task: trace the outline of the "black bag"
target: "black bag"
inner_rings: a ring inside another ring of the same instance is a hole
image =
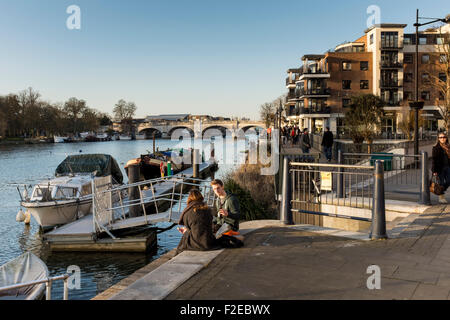
[[[239,248],[243,246],[244,244],[242,241],[232,236],[224,235],[223,235],[218,239],[217,240],[219,245],[223,248]]]
[[[434,193],[436,195],[443,195],[445,192],[445,188],[440,183],[440,179],[435,175],[434,174],[430,182],[430,192]]]

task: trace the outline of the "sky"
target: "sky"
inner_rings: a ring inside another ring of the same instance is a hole
[[[15,93],[32,86],[46,101],[63,102],[72,97],[86,100],[89,107],[111,114],[114,106],[119,99],[135,102],[137,108],[136,117],[172,113],[209,114],[215,116],[259,118],[259,106],[276,98],[286,92],[285,81],[287,69],[299,67],[303,54],[321,54],[340,43],[357,39],[364,34],[370,16],[367,12],[368,6],[375,5],[380,8],[381,23],[407,23],[406,32],[412,32],[417,7],[421,16],[441,18],[450,12],[449,0],[370,1],[360,0],[335,1],[269,0],[157,0],[0,0],[0,95]],[[66,22],[72,15],[65,10],[72,5],[80,7],[80,29],[69,29]]]

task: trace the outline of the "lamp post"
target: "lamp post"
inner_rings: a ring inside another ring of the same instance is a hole
[[[418,27],[438,22],[450,23],[450,15],[447,15],[446,18],[431,18],[419,17],[419,9],[417,9],[416,14],[416,23],[413,25],[416,27],[415,36],[415,101],[409,103],[411,109],[413,109],[415,113],[414,136],[414,154],[417,155],[419,154],[419,147],[418,126],[418,122],[419,110],[424,108],[424,101],[419,101],[419,76],[418,72],[419,68],[419,54],[418,50],[419,40],[419,34]],[[419,19],[426,19],[433,20],[425,23],[419,23]]]

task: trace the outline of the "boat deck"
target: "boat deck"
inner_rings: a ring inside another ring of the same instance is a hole
[[[85,251],[90,251],[82,249],[89,243],[97,243],[102,240],[96,240],[94,229],[92,214],[89,214],[71,223],[70,223],[44,234],[44,239],[49,243],[51,248],[54,247],[66,246],[71,243],[76,243],[80,244],[80,250]],[[135,227],[162,222],[172,222],[177,223],[181,213],[173,209],[173,212],[164,212],[120,220],[117,221],[109,227],[109,230],[117,230]],[[158,183],[153,185],[155,194],[156,195],[172,192],[173,184],[169,178],[167,182]],[[173,178],[191,178],[193,175],[193,168],[191,167],[173,176]],[[208,161],[199,165],[199,174],[211,168],[214,163]],[[152,192],[151,190],[142,191],[148,193],[144,196],[151,196]],[[109,243],[112,240],[123,241],[123,239],[108,239]]]

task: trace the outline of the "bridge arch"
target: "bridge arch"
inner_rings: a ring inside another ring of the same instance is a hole
[[[210,126],[206,127],[208,128],[203,129],[202,133],[202,137],[208,136],[209,137],[218,135],[218,132],[221,132],[223,137],[224,137],[227,135],[227,131],[232,132],[227,127],[220,125],[214,125]]]
[[[169,137],[172,137],[173,134],[175,134],[175,139],[181,137],[185,137],[189,135],[192,137],[194,137],[194,132],[192,128],[184,126],[176,126],[172,128],[167,133]]]
[[[159,130],[155,128],[146,128],[139,131],[139,134],[145,134],[145,137],[148,138],[153,138],[153,135],[154,133],[156,138],[160,138],[162,136],[162,132]]]
[[[245,133],[249,130],[252,129],[256,130],[258,132],[266,130],[260,125],[246,125],[241,128]]]

